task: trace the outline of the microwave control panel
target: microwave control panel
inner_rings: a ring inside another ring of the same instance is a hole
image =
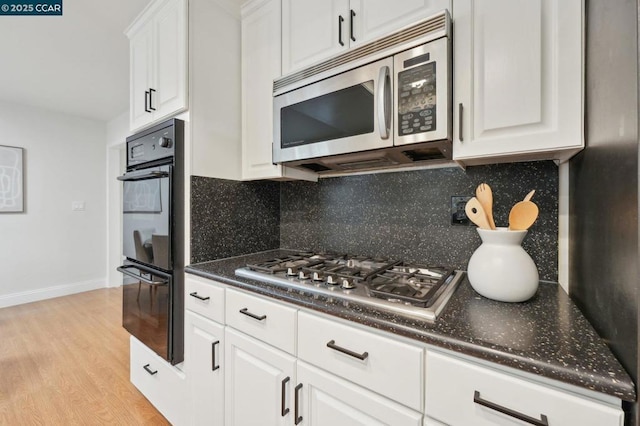
[[[436,130],[436,62],[432,61],[415,66],[404,71],[399,72],[397,85],[398,91],[398,136],[412,135]],[[411,61],[410,66],[422,58],[420,56],[406,61],[404,63]],[[422,55],[424,61],[429,61],[429,54]]]

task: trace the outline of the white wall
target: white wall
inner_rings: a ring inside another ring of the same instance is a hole
[[[106,182],[105,123],[21,105],[0,101],[0,130],[2,137],[0,144],[23,147],[25,151],[25,212],[16,214],[0,213],[0,307],[7,306],[104,287],[106,276]],[[85,201],[85,211],[71,211],[72,201]]]

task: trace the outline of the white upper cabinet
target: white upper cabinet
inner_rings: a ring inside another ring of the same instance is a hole
[[[256,0],[245,5],[242,10],[242,176],[243,180],[282,178],[317,180],[316,174],[272,164],[273,126],[273,80],[281,75],[281,0]]]
[[[583,93],[582,39],[583,4],[581,0],[554,1],[550,0],[457,0],[453,3],[454,39],[454,129],[453,156],[455,160],[467,165],[512,161],[548,159],[565,160],[583,148]]]
[[[130,130],[134,131],[155,122],[159,121],[187,108],[187,0],[154,1],[129,28],[126,33],[130,41]]]
[[[451,6],[449,0],[366,0],[330,0],[326,1],[306,0],[282,0],[282,73],[286,74],[305,67],[348,49],[395,31]]]

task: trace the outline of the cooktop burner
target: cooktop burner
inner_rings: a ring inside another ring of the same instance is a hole
[[[236,275],[276,285],[292,291],[320,294],[347,302],[351,301],[372,306],[388,311],[430,320],[434,320],[441,311],[462,278],[462,273],[449,268],[408,263],[398,260],[331,253],[310,253],[302,252],[247,266],[236,270]]]

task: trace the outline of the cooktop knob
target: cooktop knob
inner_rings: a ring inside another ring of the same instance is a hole
[[[327,284],[332,285],[337,285],[339,284],[333,276],[329,275],[326,280]]]
[[[352,289],[356,287],[354,283],[351,281],[347,279],[344,279],[343,278],[341,287],[344,289]]]
[[[302,280],[306,280],[309,279],[308,275],[306,275],[304,271],[299,271],[298,278],[298,279]]]

